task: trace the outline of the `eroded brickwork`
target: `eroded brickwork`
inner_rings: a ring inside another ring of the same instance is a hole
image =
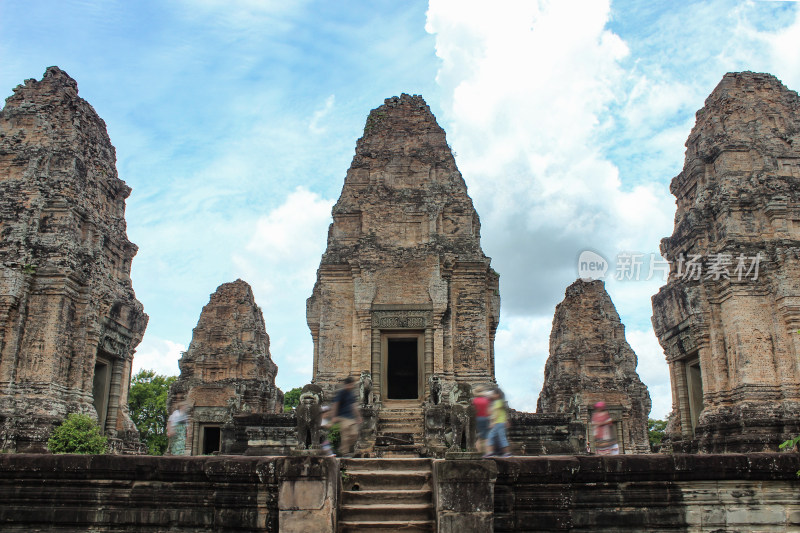
[[[674,234],[661,242],[662,255],[673,264],[668,283],[653,298],[653,324],[669,363],[673,401],[668,433],[675,449],[711,451],[758,451],[777,448],[777,444],[800,429],[800,275],[800,104],[797,93],[789,90],[771,75],[746,72],[727,74],[709,96],[688,139],[684,169],[672,180],[671,190],[677,199]]]
[[[133,354],[143,335],[148,319],[133,291],[130,278],[131,262],[138,248],[126,238],[125,201],[132,190],[117,176],[115,153],[103,121],[88,102],[78,96],[77,83],[57,67],[49,67],[41,81],[27,80],[13,91],[0,115],[0,447],[5,450],[42,451],[52,427],[72,412],[83,412],[97,418],[116,450],[138,451],[138,434],[127,413],[127,396]]]
[[[590,419],[594,404],[599,401],[604,401],[614,421],[621,453],[645,453],[649,451],[647,426],[651,403],[649,393],[636,372],[637,357],[625,338],[625,328],[601,280],[589,281],[577,280],[567,288],[564,299],[556,308],[550,339],[550,354],[546,363],[544,381],[537,408],[538,413],[570,413],[583,423],[587,429],[591,428]],[[588,442],[592,442],[591,435],[587,435]]]
[[[419,400],[428,395],[428,377],[438,373],[447,391],[456,383],[494,382],[494,337],[499,319],[498,277],[480,247],[480,222],[443,132],[422,97],[405,95],[388,99],[369,115],[339,199],[333,209],[333,221],[313,292],[307,303],[307,318],[314,342],[314,381],[329,391],[346,375],[360,376],[361,371],[371,370],[374,396],[380,401],[387,399],[387,345],[396,335],[418,339],[419,366]]]
[[[180,402],[187,401],[189,405],[189,421],[186,440],[187,454],[199,455],[206,451],[220,451],[222,431],[225,424],[232,424],[234,415],[283,412],[283,393],[274,385],[278,366],[270,359],[269,342],[261,309],[256,305],[251,287],[241,280],[219,286],[202,311],[190,345],[179,361],[180,375],[170,390],[168,409],[171,413]]]

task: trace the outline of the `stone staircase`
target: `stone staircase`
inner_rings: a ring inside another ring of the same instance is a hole
[[[342,489],[339,508],[338,527],[339,533],[364,532],[373,533],[416,532],[433,532],[435,528],[435,511],[432,496],[432,465],[430,459],[408,458],[396,458],[388,459],[377,458],[373,459],[341,459]]]
[[[423,431],[423,408],[416,402],[398,402],[385,405],[380,411],[377,427],[374,453],[376,457],[419,457],[418,449],[423,445],[424,438]]]

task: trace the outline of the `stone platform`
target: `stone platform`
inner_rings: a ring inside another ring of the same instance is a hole
[[[405,515],[404,504],[412,505],[418,530],[462,533],[476,531],[520,532],[575,531],[609,532],[678,531],[688,532],[729,531],[791,532],[800,529],[800,453],[759,453],[714,455],[660,455],[515,457],[490,460],[339,459],[324,457],[150,457],[0,454],[0,528],[4,532],[108,531],[113,532],[246,532],[337,531],[348,522],[344,518],[370,519],[375,506],[386,504],[383,490],[398,491],[385,479],[402,476],[411,491],[391,509],[395,517]],[[354,483],[365,483],[355,492]]]

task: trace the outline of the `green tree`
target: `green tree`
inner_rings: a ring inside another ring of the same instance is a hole
[[[665,435],[665,433],[667,422],[662,420],[652,419],[648,419],[648,434],[651,448],[659,447]]]
[[[293,408],[297,407],[299,403],[300,395],[302,391],[302,387],[296,387],[285,393],[284,398],[284,412],[291,412]]]
[[[167,398],[170,386],[177,378],[173,376],[162,376],[152,370],[142,369],[132,378],[129,390],[129,399],[128,404],[131,417],[139,432],[141,440],[147,447],[149,455],[162,455],[166,450],[169,442],[166,433],[168,416],[167,407]]]
[[[107,453],[107,438],[103,436],[97,423],[88,415],[73,413],[68,416],[66,420],[54,430],[48,442],[48,449],[53,453],[100,454]]]

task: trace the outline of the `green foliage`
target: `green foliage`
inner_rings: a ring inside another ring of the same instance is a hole
[[[652,419],[648,419],[648,434],[651,448],[659,446],[664,438],[667,422],[662,420]]]
[[[380,123],[385,117],[387,113],[374,110],[373,109],[368,116],[364,129],[364,134],[367,134],[380,124]]]
[[[800,442],[800,436],[788,440],[779,445],[779,448],[782,449],[789,451],[793,450]]]
[[[35,265],[31,264],[25,264],[22,268],[23,273],[27,275],[31,275],[35,273],[37,268]]]
[[[107,438],[101,434],[100,428],[94,420],[87,415],[73,413],[68,416],[66,420],[54,430],[48,442],[48,449],[53,453],[100,454],[107,453]]]
[[[284,394],[284,412],[291,412],[293,408],[297,407],[302,389],[301,387],[297,387],[292,389]]]
[[[338,454],[338,452],[341,441],[340,427],[338,423],[331,426],[328,432],[328,439],[334,452]]]
[[[800,436],[796,436],[795,438],[787,440],[779,445],[779,448],[783,450],[790,451],[796,448],[800,442]],[[795,474],[800,478],[800,470]]]
[[[131,417],[139,432],[141,440],[147,447],[149,455],[163,455],[168,445],[168,439],[166,433],[168,416],[167,407],[167,398],[170,386],[177,378],[173,376],[165,376],[157,374],[152,370],[142,369],[132,378],[129,393],[129,409]]]

